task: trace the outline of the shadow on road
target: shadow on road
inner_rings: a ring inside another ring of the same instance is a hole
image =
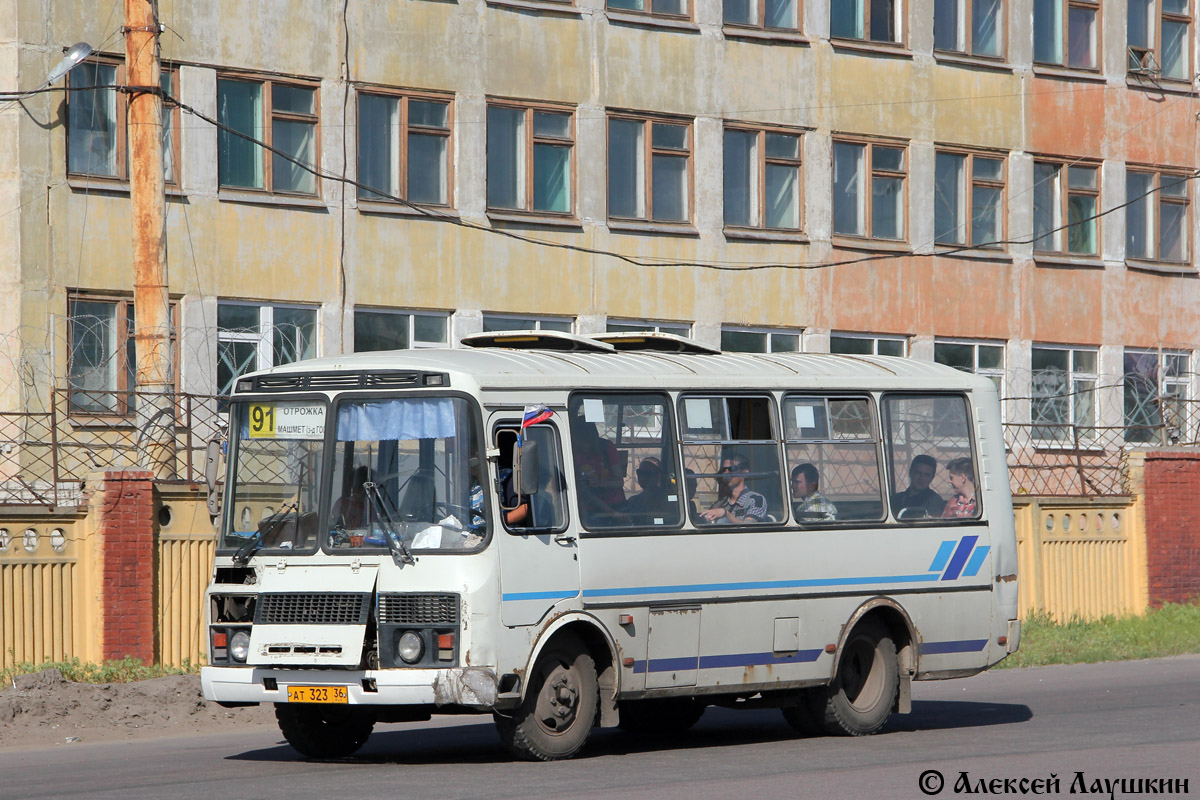
[[[337,760],[338,764],[484,764],[512,762],[512,757],[501,743],[489,718],[462,717],[462,723],[429,727],[381,726],[354,757]],[[673,750],[744,746],[804,738],[785,723],[779,711],[771,709],[744,711],[710,708],[697,726],[688,732],[669,737],[634,734],[615,729],[595,729],[578,759]],[[911,715],[893,715],[882,737],[889,733],[931,731],[1024,723],[1033,717],[1032,711],[1026,705],[962,701],[914,701]],[[304,760],[299,754],[277,738],[271,747],[230,755],[227,759],[245,761],[281,761]]]

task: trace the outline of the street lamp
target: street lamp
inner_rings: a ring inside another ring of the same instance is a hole
[[[93,52],[92,46],[85,42],[78,42],[67,49],[63,57],[50,72],[45,82],[35,89],[8,93],[0,91],[0,100],[18,100],[41,91],[54,84]]]

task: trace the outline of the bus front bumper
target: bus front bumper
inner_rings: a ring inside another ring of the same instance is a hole
[[[494,669],[476,667],[435,669],[337,670],[264,668],[260,667],[203,667],[201,674],[203,696],[208,700],[225,703],[287,703],[291,686],[345,688],[348,704],[377,705],[411,705],[462,706],[484,709],[493,708],[497,697],[497,678]]]

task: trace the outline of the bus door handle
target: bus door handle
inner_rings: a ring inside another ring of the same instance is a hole
[[[575,536],[564,533],[556,534],[553,540],[558,544],[566,546],[573,545],[576,543],[577,539]]]

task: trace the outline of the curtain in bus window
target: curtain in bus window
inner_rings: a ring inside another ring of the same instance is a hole
[[[888,396],[883,401],[885,435],[891,475],[890,504],[893,514],[902,521],[935,517],[978,518],[981,511],[977,488],[977,475],[972,451],[968,413],[965,397],[952,395]]]
[[[681,523],[680,506],[684,492],[679,479],[665,397],[648,393],[573,397],[570,406],[572,450],[582,521],[588,529],[643,527],[674,527]]]
[[[337,421],[338,441],[380,440],[403,440],[451,438],[455,436],[456,424],[453,400],[445,398],[430,399],[413,398],[342,404],[339,408]]]
[[[882,486],[876,434],[869,401],[865,398],[786,398],[783,405],[783,418],[788,462],[790,501],[793,518],[802,525],[843,520],[878,520],[883,518]]]

